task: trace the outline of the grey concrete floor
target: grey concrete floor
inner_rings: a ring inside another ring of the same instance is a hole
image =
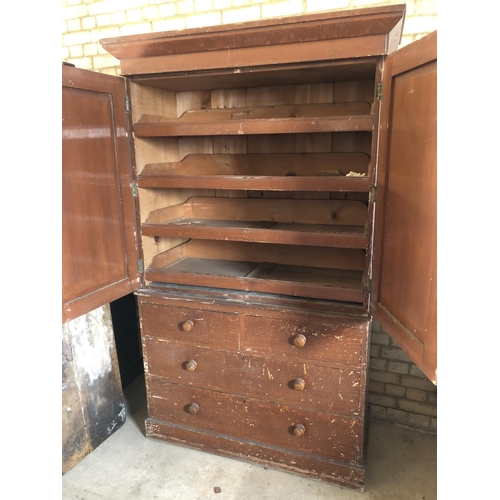
[[[437,498],[436,436],[380,423],[370,423],[365,491],[357,492],[342,487],[231,459],[144,438],[144,422],[146,411],[144,380],[140,377],[126,388],[125,395],[128,412],[125,424],[88,456],[62,477],[62,500],[207,500],[296,500],[319,499],[345,500],[433,500]],[[220,493],[214,493],[214,487],[220,487]]]

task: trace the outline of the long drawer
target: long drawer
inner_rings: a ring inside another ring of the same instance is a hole
[[[361,465],[363,432],[361,421],[355,418],[337,416],[323,412],[314,411],[266,401],[230,395],[224,393],[166,383],[158,379],[148,378],[149,391],[148,398],[149,417],[158,420],[209,431],[302,452],[348,463]]]
[[[226,312],[212,311],[196,308],[174,307],[142,302],[141,309],[142,334],[148,336],[162,338],[191,345],[207,346],[236,351],[239,347],[240,319],[239,314]]]
[[[345,415],[359,416],[360,412],[360,400],[361,374],[357,371],[320,366],[311,364],[246,354],[231,353],[223,351],[178,344],[155,339],[145,339],[145,347],[148,361],[147,366],[148,373],[178,384],[223,391],[235,394],[274,399],[298,406]]]
[[[359,323],[355,326],[338,322],[327,323],[317,322],[305,319],[299,321],[268,317],[245,315],[245,351],[261,354],[279,356],[294,360],[315,362],[361,367],[366,364],[366,357],[363,347],[367,334],[367,323]]]

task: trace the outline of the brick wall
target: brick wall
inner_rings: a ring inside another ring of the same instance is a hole
[[[407,9],[401,46],[408,44],[437,29],[437,0],[392,0],[388,1],[366,0],[161,0],[63,0],[62,15],[62,59],[78,67],[115,75],[119,75],[119,61],[103,50],[98,42],[102,38],[215,25],[329,10],[358,8],[372,6],[406,3]],[[433,432],[437,430],[437,397],[436,388],[417,368],[390,337],[375,322],[372,337],[369,397],[372,418]]]
[[[372,325],[370,369],[369,376],[369,402],[371,410],[371,418],[375,420],[388,421],[399,425],[408,426],[430,432],[437,432],[437,387],[430,381],[386,332],[382,330],[377,322],[373,321]]]

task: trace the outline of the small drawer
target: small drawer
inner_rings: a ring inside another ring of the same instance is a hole
[[[148,373],[174,383],[215,390],[253,397],[270,399],[285,402],[292,405],[349,416],[359,416],[362,410],[361,395],[362,377],[359,371],[321,366],[284,359],[268,358],[256,355],[231,353],[212,349],[177,344],[155,339],[146,339],[145,346]]]
[[[218,392],[166,383],[160,380],[152,378],[148,380],[150,392],[148,399],[149,417],[154,419],[249,440],[353,464],[362,465],[362,453],[363,427],[361,421],[355,418],[341,417],[325,413],[270,402],[235,396]]]
[[[368,322],[359,322],[351,324],[347,324],[341,321],[324,324],[320,322],[314,322],[308,319],[295,321],[276,318],[246,315],[245,320],[245,350],[253,352],[298,360],[337,364],[357,367],[366,366],[365,346],[368,332]]]
[[[140,304],[140,312],[142,327],[142,335],[166,339],[171,341],[193,345],[216,347],[231,350],[237,350],[239,346],[240,319],[238,314],[232,313],[217,312],[194,308],[173,307],[145,302]]]

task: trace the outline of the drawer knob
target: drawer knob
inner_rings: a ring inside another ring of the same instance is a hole
[[[190,332],[194,328],[194,324],[192,320],[188,320],[182,323],[182,330],[186,332]]]
[[[197,362],[195,360],[191,360],[186,363],[186,370],[190,372],[194,372],[196,370],[197,366]]]
[[[295,378],[293,385],[295,390],[299,391],[303,391],[305,388],[305,380],[301,378],[297,378],[296,380]]]
[[[307,339],[306,338],[303,334],[296,334],[293,340],[293,344],[297,347],[304,347],[306,343]]]
[[[188,413],[192,415],[196,415],[199,411],[199,405],[198,405],[195,403],[191,403],[187,408]]]
[[[306,430],[305,426],[301,424],[296,424],[293,429],[293,432],[295,436],[300,437],[304,435]]]

